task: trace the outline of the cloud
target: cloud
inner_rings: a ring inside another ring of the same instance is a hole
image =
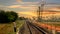
[[[24,2],[24,0],[15,0],[17,1],[16,5],[17,3],[22,4],[35,4],[40,3],[38,1],[34,2],[27,2],[29,1]],[[15,3],[14,2],[14,4],[15,4]]]
[[[0,5],[0,10],[8,10],[7,7],[8,6]]]
[[[25,5],[36,5],[40,2],[23,2],[22,1],[13,3],[14,4]]]
[[[31,6],[27,5],[29,6],[19,5],[9,5],[11,6],[7,6],[7,7],[9,10],[20,11],[26,12],[27,11],[36,11],[37,9],[38,8],[34,5],[29,5]],[[15,10],[15,9],[16,9],[17,10]]]
[[[31,11],[27,11],[25,12],[18,12],[18,14],[20,17],[22,13],[23,15],[24,16],[28,16],[28,17],[32,16],[30,17],[34,16],[38,16],[33,12]]]
[[[56,8],[50,8],[47,10],[56,11],[60,11],[60,9],[55,7]]]
[[[8,8],[19,8],[21,6],[19,5],[10,5],[12,6],[8,6]]]
[[[6,7],[8,6],[0,5],[0,7]]]
[[[21,2],[23,0],[16,0],[17,2]]]
[[[38,6],[35,5],[12,5],[8,6],[8,8],[33,8]]]
[[[20,9],[27,10],[31,11],[29,10],[36,10],[37,7],[33,5],[28,6],[20,5],[11,5],[6,7],[11,8],[15,8]]]

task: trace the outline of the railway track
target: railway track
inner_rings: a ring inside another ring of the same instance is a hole
[[[27,20],[22,28],[20,29],[19,34],[47,34],[49,33],[42,28],[35,25],[29,21]]]
[[[36,29],[43,34],[48,34],[49,32],[43,28],[39,27],[36,25],[32,23],[28,23],[28,25],[29,25],[34,29],[35,28]]]

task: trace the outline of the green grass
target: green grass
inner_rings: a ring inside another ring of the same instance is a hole
[[[0,34],[15,34],[13,26],[13,23],[9,23],[11,24],[0,24]],[[24,21],[24,20],[19,21],[21,20],[17,20],[16,22],[17,28],[19,28],[23,25]]]
[[[17,29],[19,28],[21,28],[25,21],[23,20],[18,20],[16,21]],[[17,31],[18,31],[19,30],[17,30]]]

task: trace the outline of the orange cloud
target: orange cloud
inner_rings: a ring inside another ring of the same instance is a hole
[[[21,2],[23,0],[16,0],[17,2]]]
[[[60,11],[60,9],[55,7],[51,7],[53,8],[49,8],[48,10],[55,11]]]
[[[28,11],[24,12],[18,12],[19,17],[20,16],[29,17],[36,17],[37,15],[31,11]]]
[[[28,17],[37,17],[37,15],[38,17],[37,12],[31,11],[27,11],[25,12],[18,12],[18,13],[20,17],[23,13],[24,18],[25,16]],[[48,11],[46,12],[47,11],[43,12],[42,17],[47,17],[45,16],[51,17],[52,15],[59,16],[60,14],[60,12],[50,12]],[[53,15],[53,13],[54,13],[54,14]]]

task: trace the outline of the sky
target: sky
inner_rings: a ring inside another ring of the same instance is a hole
[[[36,6],[40,4],[42,0],[0,0],[0,9],[8,10],[19,11],[35,11],[36,10],[38,6]],[[60,5],[60,0],[43,0],[47,3],[44,5],[48,4],[49,5],[53,5],[54,3],[54,7],[56,5]],[[40,2],[40,3],[39,4],[39,2]]]
[[[14,11],[19,13],[19,12],[23,14],[23,13],[26,14],[27,14],[32,15],[35,10],[36,12],[38,8],[38,4],[39,6],[42,2],[41,1],[43,0],[0,0],[0,9],[2,9],[8,11]],[[51,6],[50,9],[48,10],[53,10],[52,9],[56,10],[58,9],[59,12],[60,10],[60,0],[44,0],[45,2],[45,6],[47,7]],[[51,9],[51,8],[52,6],[53,8]],[[54,7],[55,7],[56,8],[54,8]],[[32,14],[30,14],[30,13],[31,13]],[[35,15],[34,14],[34,16],[35,16]]]

